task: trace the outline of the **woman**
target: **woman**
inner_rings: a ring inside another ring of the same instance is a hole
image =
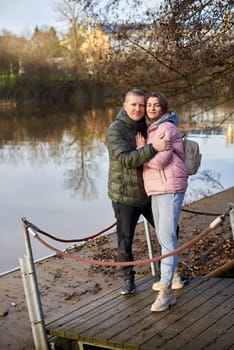
[[[166,97],[160,93],[154,92],[148,95],[146,99],[146,108],[148,129],[147,134],[147,144],[152,142],[155,138],[159,138],[163,135],[172,141],[172,149],[158,153],[149,161],[145,163],[143,172],[144,184],[147,195],[151,197],[152,208],[157,236],[161,247],[161,251],[162,255],[169,253],[177,248],[177,238],[176,231],[184,197],[187,186],[188,174],[184,161],[184,157],[183,140],[176,126],[178,123],[178,116],[173,112],[170,113],[168,103]],[[177,255],[173,255],[161,260],[160,269],[160,288],[152,288],[160,291],[159,292],[156,299],[151,308],[151,311],[163,311],[167,309],[172,305],[176,303],[176,299],[172,291],[172,284],[173,276],[178,266],[178,259]],[[143,138],[139,133],[136,138],[138,148],[144,144]]]

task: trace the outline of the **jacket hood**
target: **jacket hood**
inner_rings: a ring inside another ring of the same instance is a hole
[[[159,119],[148,125],[150,126],[154,125],[158,125],[164,122],[171,122],[175,125],[177,126],[179,122],[179,117],[176,112],[171,112],[168,114],[163,115],[160,119]],[[147,120],[148,121],[149,121],[148,117]]]

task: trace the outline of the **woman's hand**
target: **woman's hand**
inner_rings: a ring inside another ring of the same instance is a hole
[[[153,148],[158,152],[171,150],[172,148],[172,141],[167,138],[166,139],[165,133],[162,133],[158,136],[160,137],[155,138],[154,142],[153,143]]]
[[[136,136],[135,137],[137,149],[138,147],[142,147],[145,146],[146,142],[145,138],[143,137],[141,133],[138,132]]]

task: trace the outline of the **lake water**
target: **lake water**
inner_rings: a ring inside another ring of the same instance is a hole
[[[21,218],[25,217],[41,229],[62,238],[69,239],[82,238],[92,235],[109,226],[115,222],[110,201],[107,194],[108,155],[104,141],[105,131],[113,117],[113,111],[94,109],[81,116],[76,114],[63,115],[53,114],[42,114],[19,115],[15,112],[2,112],[0,116],[0,172],[1,176],[0,193],[0,217],[1,221],[0,236],[1,251],[0,258],[0,274],[15,268],[19,265],[19,258],[25,254],[25,250]],[[199,120],[199,127],[190,126],[190,137],[194,139],[199,143],[202,154],[202,162],[199,172],[194,176],[190,177],[185,201],[190,202],[234,186],[234,146],[233,142],[234,134],[233,128],[234,122],[233,109],[229,107],[229,118],[219,126],[216,120],[204,117]],[[31,238],[34,258],[38,259],[53,254],[50,250]],[[65,249],[68,245],[48,240],[48,242],[61,249]]]

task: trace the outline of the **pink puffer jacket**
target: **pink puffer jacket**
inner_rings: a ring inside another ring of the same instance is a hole
[[[186,191],[188,178],[188,173],[185,165],[183,161],[184,159],[183,141],[177,128],[172,122],[164,122],[158,125],[154,123],[148,129],[147,143],[152,143],[153,140],[165,133],[165,136],[172,141],[173,149],[168,151],[159,152],[148,162],[144,164],[143,175],[146,194],[151,195],[169,193],[180,193]]]

